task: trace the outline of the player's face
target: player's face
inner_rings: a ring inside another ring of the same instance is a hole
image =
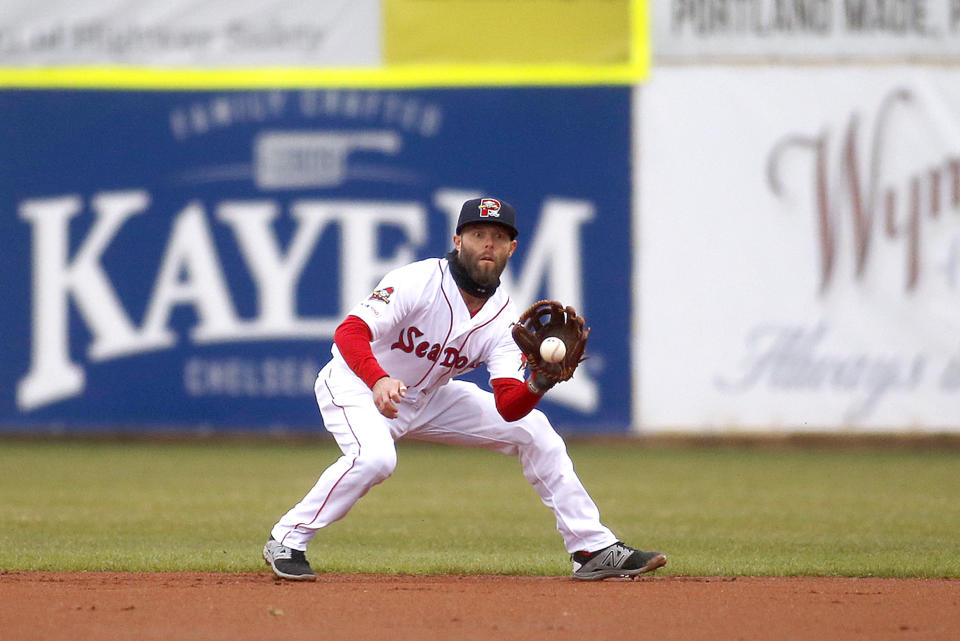
[[[503,225],[488,223],[475,223],[464,227],[461,234],[454,237],[454,243],[459,253],[460,260],[472,279],[483,287],[496,284],[506,265],[507,261],[516,249],[517,244],[516,240],[511,240],[508,230]]]

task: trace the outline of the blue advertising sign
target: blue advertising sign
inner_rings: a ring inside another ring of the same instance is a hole
[[[493,194],[517,206],[520,244],[503,279],[519,309],[541,297],[557,298],[580,309],[592,327],[587,360],[572,381],[557,386],[541,405],[561,431],[625,431],[630,425],[630,88],[600,88],[191,92],[141,91],[0,91],[0,240],[3,250],[0,367],[0,430],[70,431],[179,429],[248,430],[321,430],[312,383],[329,356],[333,332],[350,307],[366,297],[389,268],[449,251],[460,203],[474,196]],[[487,387],[483,368],[470,376]]]

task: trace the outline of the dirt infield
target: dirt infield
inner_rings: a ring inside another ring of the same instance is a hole
[[[953,640],[960,638],[960,580],[812,578],[726,578],[648,577],[634,581],[577,582],[564,577],[323,575],[315,583],[276,582],[267,572],[244,574],[175,573],[86,573],[1,572],[0,581],[0,635],[6,641],[71,640],[255,640],[305,638],[332,640],[513,640],[536,641],[649,639],[694,641],[705,640],[880,641]]]

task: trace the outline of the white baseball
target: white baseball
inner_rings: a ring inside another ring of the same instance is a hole
[[[563,341],[557,337],[547,337],[541,342],[540,353],[542,358],[549,363],[556,363],[562,361],[566,353],[566,347]]]

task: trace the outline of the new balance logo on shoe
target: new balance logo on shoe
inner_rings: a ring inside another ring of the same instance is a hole
[[[608,548],[599,564],[614,567],[621,567],[626,559],[630,556],[630,552],[626,549],[621,549],[613,547],[615,548]]]

